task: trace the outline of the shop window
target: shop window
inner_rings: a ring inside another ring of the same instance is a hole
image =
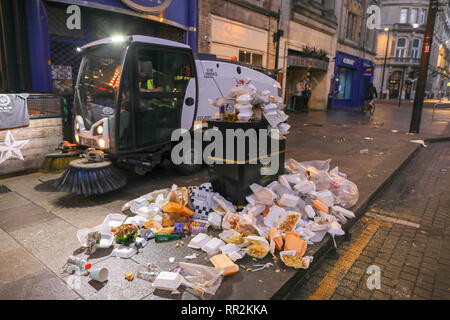
[[[263,56],[262,54],[254,53],[246,51],[240,50],[239,53],[239,61],[242,62],[258,66],[262,66],[263,64]]]
[[[399,58],[403,58],[405,54],[406,46],[406,39],[404,38],[399,38],[397,41],[395,55],[395,57]]]
[[[343,67],[339,67],[337,71],[337,78],[336,76],[337,84],[336,82],[337,90],[337,99],[347,99],[345,100],[351,99],[352,83],[354,70],[347,68]]]
[[[252,54],[252,64],[258,66],[262,66],[263,55],[259,54],[254,54],[256,53]]]
[[[251,53],[246,51],[239,51],[239,61],[242,62],[249,64],[251,64]]]
[[[420,39],[413,39],[412,43],[411,52],[411,58],[419,59],[420,55]]]
[[[417,24],[418,20],[418,9],[411,9],[411,13],[410,22],[412,24]]]
[[[408,13],[409,9],[405,8],[403,8],[402,10],[401,8],[400,19],[400,23],[407,23],[408,17]]]

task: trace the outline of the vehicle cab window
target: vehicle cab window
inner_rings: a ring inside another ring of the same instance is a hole
[[[135,119],[136,123],[136,137],[137,147],[143,147],[156,144],[170,142],[172,131],[180,127],[182,110],[185,92],[189,81],[192,77],[193,58],[186,53],[181,51],[169,51],[162,49],[157,49],[150,47],[138,47],[136,52],[137,56],[135,70],[136,70],[135,85],[137,99],[135,109],[136,115]]]

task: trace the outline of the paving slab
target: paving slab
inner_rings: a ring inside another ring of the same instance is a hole
[[[19,279],[15,281],[10,282],[5,285],[0,285],[0,296],[2,300],[73,300],[79,298],[75,291],[69,288],[61,279],[57,277],[51,272],[45,269],[41,269],[41,270]]]
[[[28,226],[32,226],[45,221],[49,221],[57,217],[52,213],[48,212],[41,207],[33,203],[29,202],[29,203],[14,207],[6,209],[0,209],[0,227],[4,230],[8,232],[13,232],[17,230]]]
[[[60,274],[62,266],[64,265],[69,255],[72,255],[79,249],[80,245],[76,237],[76,233],[77,229],[66,222],[58,218],[45,222],[44,222],[20,229],[10,233],[11,236],[22,246],[38,259],[47,267],[56,274]]]

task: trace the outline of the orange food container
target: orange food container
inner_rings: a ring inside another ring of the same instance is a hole
[[[210,260],[211,262],[216,268],[225,270],[224,271],[224,276],[231,275],[237,273],[239,270],[239,266],[232,261],[227,255],[223,254],[213,256]]]
[[[290,232],[286,232],[285,235],[285,241],[284,250],[286,251],[291,250],[295,250],[296,252],[296,256],[302,256],[306,253],[307,244],[304,240],[300,239],[299,235],[296,233]]]
[[[319,200],[313,200],[313,205],[316,209],[326,213],[329,213],[328,207],[322,202]]]
[[[269,232],[269,241],[274,240],[276,249],[281,250],[282,250],[283,244],[283,237],[280,235],[279,234],[278,230],[271,228]]]
[[[162,206],[162,210],[167,213],[174,213],[181,214],[185,216],[191,216],[195,213],[192,210],[180,204],[173,202],[168,202],[168,203]]]

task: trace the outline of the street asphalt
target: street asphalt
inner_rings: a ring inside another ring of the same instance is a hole
[[[175,257],[177,262],[184,261],[184,256],[195,252],[185,246],[175,247],[175,242],[147,245],[142,252],[131,259],[125,260],[109,257],[109,252],[99,252],[89,259],[94,266],[106,266],[110,271],[109,281],[100,286],[86,277],[75,280],[61,273],[61,268],[68,256],[76,253],[80,246],[76,236],[77,229],[96,226],[110,213],[118,213],[124,203],[143,194],[175,184],[182,186],[198,185],[209,180],[206,168],[191,176],[179,176],[168,163],[143,178],[129,175],[129,182],[125,188],[106,195],[87,198],[65,194],[56,190],[52,185],[59,175],[35,173],[1,179],[0,183],[8,187],[12,192],[0,194],[0,262],[0,299],[194,299],[193,295],[186,291],[174,296],[151,288],[150,284],[140,279],[129,282],[123,278],[125,274],[135,269],[139,262],[157,262],[165,271],[175,267],[168,262],[168,257]],[[433,120],[431,109],[424,109],[420,135],[407,135],[412,108],[378,104],[373,119],[366,118],[358,111],[311,112],[303,114],[292,114],[288,122],[293,127],[288,137],[286,159],[291,157],[299,161],[332,159],[331,167],[338,166],[340,171],[348,174],[349,179],[358,184],[360,199],[353,209],[362,217],[365,210],[391,179],[395,182],[395,174],[423,148],[409,140],[450,136],[448,124],[450,111],[442,109],[437,111]],[[308,286],[309,281],[299,277],[300,273],[284,266],[281,262],[275,262],[275,266],[268,270],[257,272],[241,270],[238,274],[225,278],[215,298],[220,299],[258,299],[285,298],[288,292],[291,298],[308,298],[307,294],[290,290],[302,279],[301,288]],[[324,260],[331,254],[325,244],[330,244],[330,239],[326,238],[323,244],[316,244],[308,248],[307,255],[316,255],[314,269],[320,270],[322,254]],[[358,219],[353,227],[348,226],[353,240],[364,221]],[[250,258],[246,257],[238,263],[250,268],[255,262]],[[205,257],[201,255],[191,263],[209,264]],[[338,253],[345,248],[346,242],[342,238],[338,243]],[[437,144],[423,149],[422,151],[433,150],[441,144]],[[376,230],[385,230],[381,223]],[[363,149],[368,149],[368,153],[359,153]],[[336,293],[342,286],[338,283]]]

